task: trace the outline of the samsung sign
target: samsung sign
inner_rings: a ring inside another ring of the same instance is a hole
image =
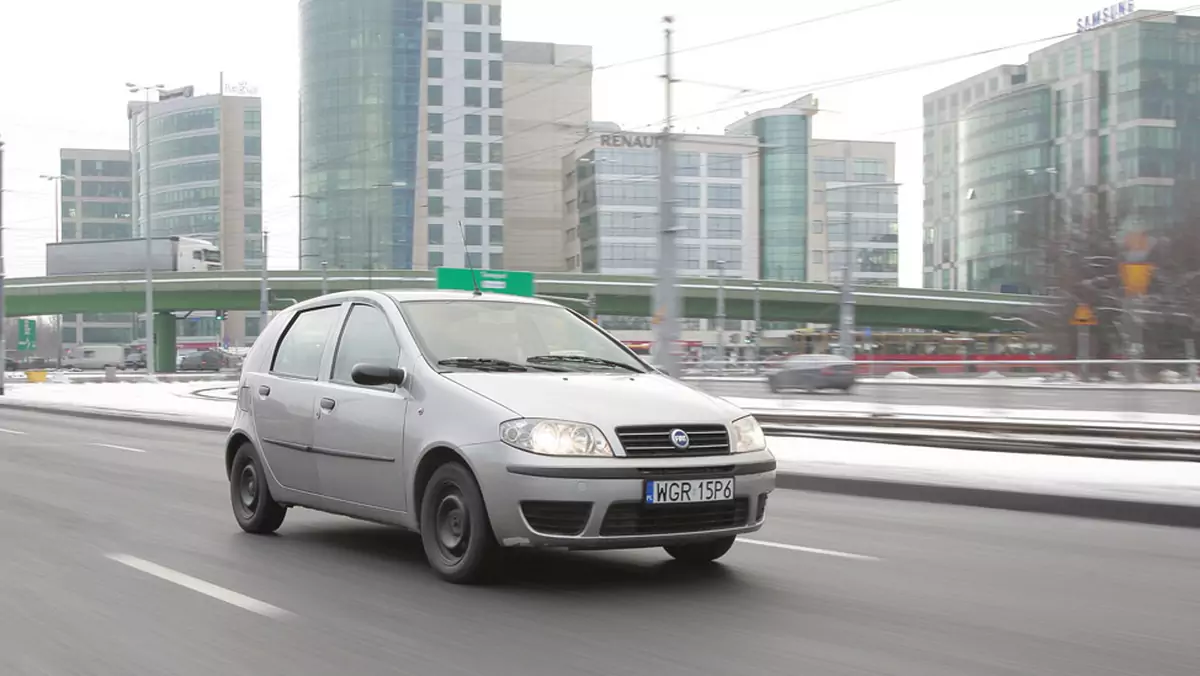
[[[641,135],[629,134],[605,134],[600,136],[600,147],[625,148],[638,148],[651,149],[659,147],[661,143],[661,136],[654,134],[645,134]]]
[[[1077,20],[1077,32],[1083,32],[1092,30],[1117,20],[1127,17],[1135,11],[1135,3],[1131,0],[1111,5]]]

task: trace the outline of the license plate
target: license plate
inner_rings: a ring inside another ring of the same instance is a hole
[[[705,479],[646,481],[644,499],[646,504],[681,504],[725,501],[734,499],[734,477]]]

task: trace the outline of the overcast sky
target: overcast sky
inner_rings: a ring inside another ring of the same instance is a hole
[[[594,117],[631,128],[656,129],[662,120],[661,57],[605,68],[662,52],[661,16],[676,16],[678,97],[679,130],[718,133],[744,112],[783,103],[809,92],[816,93],[824,110],[814,123],[817,137],[895,141],[901,190],[901,284],[920,286],[922,95],[999,63],[1020,63],[1046,40],[1074,31],[1075,19],[1109,3],[1098,0],[1007,0],[1001,1],[896,0],[882,7],[699,49],[691,48],[880,3],[875,0],[607,0],[504,0],[504,38],[592,45],[597,69],[594,87]],[[124,81],[196,86],[197,94],[216,92],[220,75],[257,84],[264,99],[264,221],[271,234],[271,267],[297,267],[296,187],[298,58],[297,0],[59,0],[45,3],[1,0],[4,32],[0,42],[0,134],[7,144],[5,209],[7,269],[12,277],[44,274],[44,244],[53,239],[53,188],[38,175],[57,172],[60,147],[127,147]],[[1138,4],[1139,9],[1174,10],[1184,6],[1183,0],[1161,5]],[[1012,44],[1018,47],[982,56],[968,55]],[[960,56],[937,66],[902,68]]]

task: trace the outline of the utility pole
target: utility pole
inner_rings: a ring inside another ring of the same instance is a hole
[[[725,327],[726,321],[724,275],[726,262],[722,260],[716,262],[718,270],[718,288],[716,314],[717,332],[718,359],[722,362],[726,359]]]
[[[43,174],[39,178],[50,181],[54,187],[52,195],[54,199],[53,210],[55,217],[55,243],[61,243],[61,214],[62,180],[74,180],[73,178],[62,174],[52,175]],[[62,315],[54,315],[54,326],[56,334],[57,353],[56,360],[56,367],[62,369],[63,346],[62,335]]]
[[[674,171],[675,157],[672,138],[673,116],[672,88],[676,80],[673,76],[673,16],[663,17],[665,46],[665,71],[663,77],[665,88],[665,122],[660,141],[660,161],[659,252],[658,284],[656,290],[654,320],[656,330],[654,348],[658,367],[674,378],[680,375],[679,359],[676,352],[679,334],[679,310],[677,282],[677,233],[674,221],[675,200]]]
[[[5,297],[4,237],[3,212],[4,178],[4,142],[0,139],[0,396],[4,396],[7,361],[6,326]]]
[[[132,83],[126,83],[127,89],[132,93],[144,93],[145,155],[141,168],[145,174],[140,188],[146,195],[144,215],[145,264],[145,345],[147,380],[156,381],[156,370],[154,330],[155,315],[154,310],[153,277],[153,238],[151,220],[152,213],[151,202],[151,178],[152,158],[151,154],[152,126],[150,91],[156,91],[161,93],[165,86],[160,84],[142,86]],[[136,152],[137,125],[134,124],[134,148]]]
[[[761,335],[762,331],[761,314],[761,282],[755,281],[753,285],[754,338],[753,342],[754,358],[756,373],[759,368],[759,363],[761,360]]]
[[[261,336],[265,330],[268,321],[269,307],[268,262],[268,235],[267,230],[263,227],[262,234],[262,243],[261,266],[260,289],[259,328],[258,335]]]
[[[322,261],[320,265],[321,269],[321,294],[326,296],[329,292],[328,279],[328,262]]]
[[[855,340],[854,336],[855,322],[855,302],[852,285],[852,266],[854,255],[852,235],[852,217],[847,210],[845,234],[845,240],[846,246],[841,295],[839,322],[839,350],[842,356],[852,360],[855,359]]]

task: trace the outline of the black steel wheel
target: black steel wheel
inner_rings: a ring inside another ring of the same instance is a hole
[[[427,483],[422,501],[420,520],[421,537],[429,564],[438,576],[450,582],[461,584],[471,584],[489,581],[495,571],[500,549],[493,533],[478,483],[466,467],[458,463],[449,463],[438,468]]]
[[[265,474],[260,460],[252,445],[248,443],[242,445],[235,456],[230,475],[230,492],[233,511],[239,526],[246,532],[257,534],[267,534],[275,532],[282,524],[286,515],[286,508],[275,501],[271,495]]]

